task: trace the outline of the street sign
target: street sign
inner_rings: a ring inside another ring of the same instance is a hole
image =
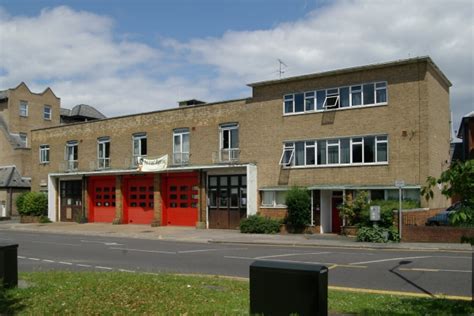
[[[380,221],[380,206],[374,205],[375,206],[370,206],[370,220],[373,221]]]
[[[400,188],[405,186],[405,181],[403,180],[396,180],[395,182],[395,186],[399,188]]]

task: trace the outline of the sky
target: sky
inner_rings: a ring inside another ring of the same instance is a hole
[[[232,0],[66,0],[0,0],[0,90],[16,87],[22,80],[35,92],[41,92],[49,86],[61,99],[62,107],[68,108],[81,103],[92,105],[109,117],[176,107],[178,101],[194,98],[209,102],[248,97],[252,94],[247,83],[280,78],[278,58],[287,65],[282,76],[286,77],[420,56],[430,56],[452,83],[450,98],[453,115],[453,129],[457,131],[462,116],[474,110],[474,0],[389,0]]]

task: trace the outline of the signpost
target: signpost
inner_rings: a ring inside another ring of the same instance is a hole
[[[399,232],[400,242],[402,239],[402,187],[406,186],[405,185],[405,181],[403,180],[396,180],[395,182],[395,186],[399,188]]]

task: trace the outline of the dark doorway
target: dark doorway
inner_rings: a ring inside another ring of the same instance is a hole
[[[343,198],[341,197],[334,197],[333,195],[332,200],[332,233],[338,233],[338,235],[341,231],[341,227],[342,223],[341,218],[339,214],[338,206],[342,204],[343,202]]]
[[[71,181],[60,181],[60,221],[67,222],[80,221],[82,213],[82,180],[75,180]]]

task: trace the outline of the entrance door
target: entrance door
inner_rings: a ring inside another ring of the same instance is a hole
[[[82,211],[82,180],[76,180],[72,181],[60,181],[60,221],[66,222],[79,221],[81,217]]]
[[[129,177],[124,179],[123,191],[124,191],[123,197],[124,201],[124,223],[137,224],[151,224],[154,217],[154,193],[153,176],[141,176],[139,177]]]
[[[209,200],[209,228],[232,229],[238,229],[241,219],[246,217],[247,213],[247,200],[246,175],[226,175],[224,176],[209,176],[209,184],[208,188]]]
[[[198,175],[197,173],[179,173],[177,174],[170,174],[163,178],[163,225],[190,226],[195,226],[198,221],[198,204],[199,198]]]
[[[90,201],[89,208],[89,222],[99,222],[112,223],[115,217],[116,208],[115,181],[115,177],[90,177],[88,184],[88,189]]]
[[[342,197],[332,197],[332,232],[335,233],[340,233],[341,229],[342,222],[340,217],[339,214],[338,206],[343,203],[343,201]]]

